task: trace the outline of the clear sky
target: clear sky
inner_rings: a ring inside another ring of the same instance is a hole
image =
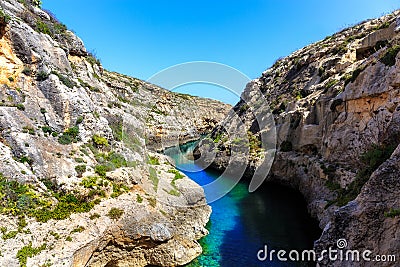
[[[173,65],[191,61],[211,61],[226,64],[239,70],[253,79],[259,77],[261,73],[273,64],[275,60],[309,44],[322,39],[346,27],[370,18],[378,17],[399,8],[400,4],[399,0],[382,0],[378,1],[350,0],[323,1],[319,0],[299,1],[265,0],[231,1],[221,0],[107,0],[43,0],[43,8],[51,11],[83,40],[89,51],[93,51],[99,58],[106,69],[130,75],[145,80],[163,69]],[[234,104],[238,98],[227,91],[216,90],[211,86],[189,86],[178,87],[178,91],[214,98]]]

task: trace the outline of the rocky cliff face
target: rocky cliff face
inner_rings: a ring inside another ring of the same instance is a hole
[[[249,136],[250,160],[246,175],[251,176],[264,159],[261,146],[260,131],[254,113],[260,106],[270,106],[275,121],[277,137],[277,152],[268,180],[289,185],[299,190],[306,197],[310,213],[319,219],[323,234],[316,244],[317,249],[334,247],[337,239],[346,237],[349,249],[370,249],[375,254],[396,254],[399,259],[400,229],[399,225],[400,199],[399,147],[400,75],[400,24],[399,11],[381,18],[367,21],[328,37],[323,40],[295,52],[286,58],[280,59],[260,77],[249,84],[242,95],[243,100],[234,107],[235,112],[243,121]],[[198,152],[204,154],[217,153],[211,167],[223,170],[228,166],[230,151],[237,141],[228,136],[224,130],[236,127],[230,114],[200,146]],[[324,266],[345,266],[343,262],[325,262]],[[348,262],[349,266],[371,266],[366,263]],[[266,101],[256,93],[259,89]],[[381,266],[395,266],[393,262]]]
[[[0,161],[0,224],[2,235],[0,242],[0,266],[132,266],[145,266],[149,264],[164,266],[182,265],[190,261],[202,252],[196,240],[208,233],[204,227],[210,215],[210,207],[206,205],[202,189],[172,167],[163,156],[152,152],[168,145],[193,139],[213,128],[230,107],[219,102],[171,92],[137,79],[104,70],[98,60],[86,50],[81,40],[50,14],[40,9],[36,1],[20,1],[9,0],[0,2]]]

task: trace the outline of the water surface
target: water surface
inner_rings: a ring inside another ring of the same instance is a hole
[[[273,249],[277,250],[284,249],[288,251],[293,250],[312,249],[313,241],[317,239],[320,233],[317,222],[311,219],[307,212],[304,200],[299,193],[286,187],[273,184],[265,184],[253,193],[248,193],[248,183],[240,182],[231,192],[224,197],[210,204],[212,211],[210,221],[207,226],[210,234],[200,240],[204,252],[201,256],[187,266],[227,266],[231,267],[252,266],[315,266],[315,264],[309,263],[279,262],[276,258],[273,262],[266,261],[262,262],[257,259],[257,252],[268,244],[268,250]],[[209,169],[205,170],[197,166],[176,148],[172,148],[165,151],[176,163],[176,167],[181,170],[193,180],[201,185],[209,184],[221,175],[217,172]],[[181,146],[180,150],[190,155],[196,142]]]

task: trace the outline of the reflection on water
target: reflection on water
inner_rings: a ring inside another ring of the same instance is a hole
[[[279,185],[265,184],[253,193],[247,193],[248,185],[242,181],[226,196],[210,204],[213,210],[208,227],[210,234],[200,240],[204,251],[202,255],[187,266],[227,266],[231,267],[252,266],[309,266],[305,263],[280,262],[275,259],[273,262],[260,262],[257,258],[257,252],[268,244],[268,250],[274,249],[299,250],[312,248],[313,241],[317,239],[320,233],[317,223],[308,216],[305,203],[301,196],[298,192]],[[203,185],[210,183],[219,177],[219,173],[211,170],[203,170],[194,164],[176,148],[170,148],[164,152],[176,162],[176,166],[198,184]],[[190,155],[196,142],[181,146],[181,151]]]

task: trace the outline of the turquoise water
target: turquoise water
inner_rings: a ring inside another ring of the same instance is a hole
[[[280,262],[276,259],[271,262],[266,261],[262,262],[257,259],[257,252],[268,244],[268,250],[274,249],[299,250],[312,248],[313,241],[317,239],[320,233],[317,223],[308,216],[306,209],[305,202],[297,192],[282,186],[271,184],[262,185],[255,193],[248,193],[248,186],[245,182],[241,182],[226,196],[210,204],[212,211],[210,221],[207,226],[210,234],[200,240],[204,253],[187,266],[191,267],[200,266],[227,266],[231,267],[252,266],[315,266],[315,264],[308,263]],[[219,173],[211,170],[203,170],[190,161],[176,149],[166,149],[165,154],[169,155],[176,163],[176,167],[200,185],[208,184],[219,177]],[[181,152],[190,154],[195,144],[190,143],[181,147]]]

